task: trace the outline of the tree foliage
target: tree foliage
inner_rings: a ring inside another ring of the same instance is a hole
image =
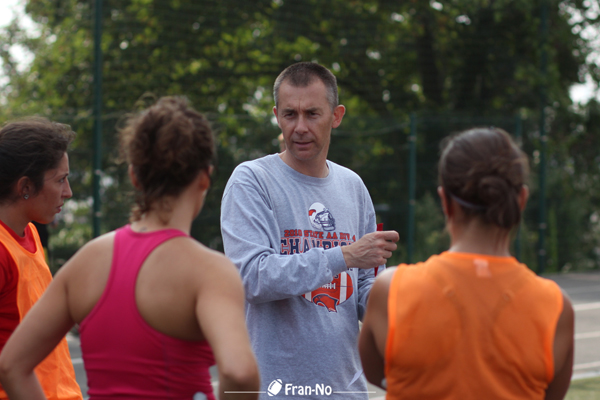
[[[539,113],[541,88],[547,93],[550,137],[550,206],[558,225],[554,265],[561,267],[569,262],[596,266],[598,205],[597,135],[600,107],[593,101],[585,107],[574,108],[569,97],[569,86],[582,80],[585,73],[599,80],[598,66],[588,61],[592,49],[580,31],[598,22],[589,2],[578,0],[456,0],[447,1],[269,0],[246,1],[234,0],[103,0],[102,12],[104,164],[103,206],[105,231],[125,223],[131,197],[123,167],[115,164],[118,155],[115,131],[123,117],[159,95],[183,94],[212,120],[219,142],[219,173],[205,210],[194,227],[194,235],[207,244],[220,249],[219,206],[222,189],[233,168],[241,161],[276,151],[277,128],[272,122],[272,84],[278,73],[292,62],[314,60],[330,68],[338,78],[341,100],[347,107],[346,119],[334,135],[330,158],[358,172],[366,182],[386,227],[400,231],[403,245],[406,236],[408,115],[415,112],[418,120],[418,256],[422,258],[446,245],[440,237],[443,223],[435,201],[436,163],[440,139],[454,131],[475,125],[496,124],[514,132],[516,115],[523,119],[523,146],[532,156],[539,147]],[[90,206],[91,178],[93,79],[93,32],[94,0],[28,0],[26,10],[39,27],[39,36],[32,37],[15,22],[1,33],[3,69],[9,81],[2,93],[2,119],[37,114],[70,123],[79,133],[72,155],[73,184],[79,210]],[[10,53],[13,46],[23,46],[36,55],[28,68],[20,71]],[[535,243],[535,190],[527,217],[526,243]],[[541,9],[544,1],[548,8],[548,37],[542,35]],[[541,73],[542,52],[548,55],[547,75]],[[89,229],[83,235],[72,247],[88,239]],[[400,261],[406,249],[401,247],[396,261]]]

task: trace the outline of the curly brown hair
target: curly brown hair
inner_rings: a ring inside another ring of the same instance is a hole
[[[166,207],[166,197],[177,197],[198,175],[203,170],[208,172],[216,158],[215,141],[209,123],[203,115],[191,108],[187,100],[182,97],[163,97],[147,109],[129,118],[120,133],[121,149],[126,160],[132,168],[139,185],[135,204],[132,210],[131,221],[137,221],[145,213],[156,207],[162,211],[170,211]]]

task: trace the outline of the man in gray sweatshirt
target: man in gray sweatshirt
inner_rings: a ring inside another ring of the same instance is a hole
[[[303,62],[289,66],[280,74],[274,85],[275,115],[282,131],[286,147],[285,151],[240,164],[229,179],[222,198],[221,224],[225,253],[239,268],[246,292],[246,319],[253,347],[257,357],[262,378],[261,399],[273,397],[307,399],[368,399],[367,388],[357,349],[359,327],[377,268],[382,267],[395,249],[399,234],[394,231],[377,232],[374,208],[367,189],[358,175],[350,170],[327,160],[332,128],[340,126],[346,108],[339,104],[336,78],[329,70],[315,63]]]

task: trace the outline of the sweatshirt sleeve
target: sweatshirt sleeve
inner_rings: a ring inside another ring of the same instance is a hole
[[[281,243],[280,230],[267,195],[263,192],[258,184],[253,184],[246,178],[243,182],[235,181],[231,182],[233,175],[226,188],[221,205],[221,228],[225,253],[238,268],[244,285],[247,301],[254,304],[284,299],[301,295],[311,291],[332,281],[333,277],[347,269],[340,246],[329,249],[313,248],[303,253],[288,255],[280,255]]]
[[[358,315],[360,320],[362,321],[367,305],[368,298],[372,286],[375,280],[375,272],[381,272],[385,269],[385,265],[378,266],[380,267],[369,269],[360,269],[358,273]],[[367,189],[364,187],[364,207],[366,219],[365,223],[366,229],[365,234],[373,232],[376,230],[376,216],[373,204]]]

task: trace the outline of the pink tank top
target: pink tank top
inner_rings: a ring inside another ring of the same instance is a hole
[[[133,232],[128,225],[116,230],[112,266],[106,287],[100,299],[90,313],[82,322],[80,327],[82,352],[89,386],[88,394],[91,400],[112,399],[214,399],[208,368],[215,363],[213,353],[207,341],[187,341],[171,337],[157,331],[147,324],[139,312],[135,300],[135,286],[138,273],[144,261],[157,246],[169,239],[186,235],[182,232],[173,229],[144,233]]]

